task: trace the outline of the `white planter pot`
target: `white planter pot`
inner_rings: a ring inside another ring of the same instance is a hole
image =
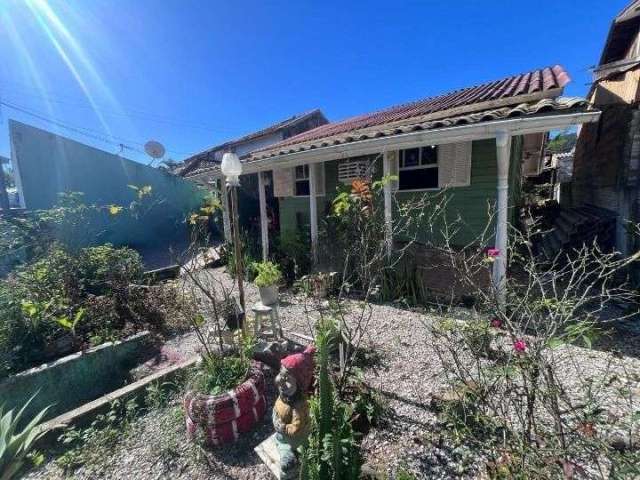
[[[259,292],[262,304],[265,305],[272,305],[278,302],[278,285],[272,285],[265,287],[259,287]]]

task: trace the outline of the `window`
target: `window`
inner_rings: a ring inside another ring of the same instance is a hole
[[[438,149],[436,145],[422,147],[409,149],[400,151],[399,162],[399,190],[414,190],[433,189],[438,188]]]
[[[310,196],[309,175],[309,165],[301,165],[296,167],[295,168],[295,196]]]

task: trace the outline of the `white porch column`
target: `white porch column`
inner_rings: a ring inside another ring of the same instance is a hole
[[[508,238],[508,190],[511,138],[508,132],[498,132],[496,137],[497,155],[497,179],[496,226],[495,247],[499,250],[499,254],[495,259],[493,266],[492,279],[497,295],[497,299],[500,307],[504,306],[506,298],[506,277]]]
[[[269,251],[268,222],[266,201],[265,180],[264,176],[267,172],[258,172],[259,201],[259,202],[261,233],[262,251],[262,257],[263,261],[267,261]]]
[[[229,193],[228,188],[224,179],[221,179],[221,188],[220,188],[223,211],[223,219],[224,239],[226,243],[231,243],[232,241],[231,226],[229,200]]]
[[[313,266],[317,265],[318,261],[318,230],[317,207],[317,172],[318,164],[314,163],[309,165],[309,195],[310,217],[311,243],[312,256]]]
[[[387,181],[384,185],[384,213],[385,235],[385,242],[387,255],[391,256],[393,243],[392,232],[392,186],[390,181]],[[392,175],[393,170],[392,161],[395,161],[395,157],[392,157],[391,152],[385,151],[383,155],[383,176],[386,177]]]

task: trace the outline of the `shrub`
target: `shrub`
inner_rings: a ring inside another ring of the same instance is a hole
[[[100,338],[112,338],[118,332],[122,332],[128,322],[134,324],[145,320],[146,311],[138,305],[140,295],[130,289],[129,285],[140,280],[142,275],[142,267],[139,254],[127,248],[116,248],[107,244],[101,246],[84,248],[76,252],[68,250],[58,243],[53,243],[45,256],[20,267],[8,278],[0,281],[0,375],[32,366],[53,357],[68,353]]]
[[[299,230],[286,230],[279,235],[273,242],[273,247],[271,256],[274,262],[277,263],[283,274],[283,277],[287,285],[291,285],[298,279],[307,274],[311,271],[311,259],[310,254],[311,250],[309,236]]]
[[[254,263],[253,267],[257,271],[257,275],[255,281],[256,286],[261,287],[266,287],[278,284],[282,278],[282,274],[278,266],[272,262],[269,261],[265,262]]]
[[[234,388],[244,381],[247,376],[250,366],[253,348],[253,342],[248,338],[244,338],[240,341],[239,350],[229,355],[215,353],[211,353],[202,355],[202,363],[194,370],[191,382],[193,390],[202,393],[210,395],[217,395]]]

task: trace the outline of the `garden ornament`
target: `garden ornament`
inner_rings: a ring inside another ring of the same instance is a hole
[[[282,359],[280,373],[276,376],[275,383],[279,394],[274,406],[272,418],[276,432],[275,439],[278,453],[280,457],[280,479],[292,478],[295,474],[298,461],[295,454],[296,449],[306,442],[310,428],[309,403],[307,395],[313,380],[314,366],[313,355],[315,351],[315,346],[309,346],[303,352],[290,355]]]

